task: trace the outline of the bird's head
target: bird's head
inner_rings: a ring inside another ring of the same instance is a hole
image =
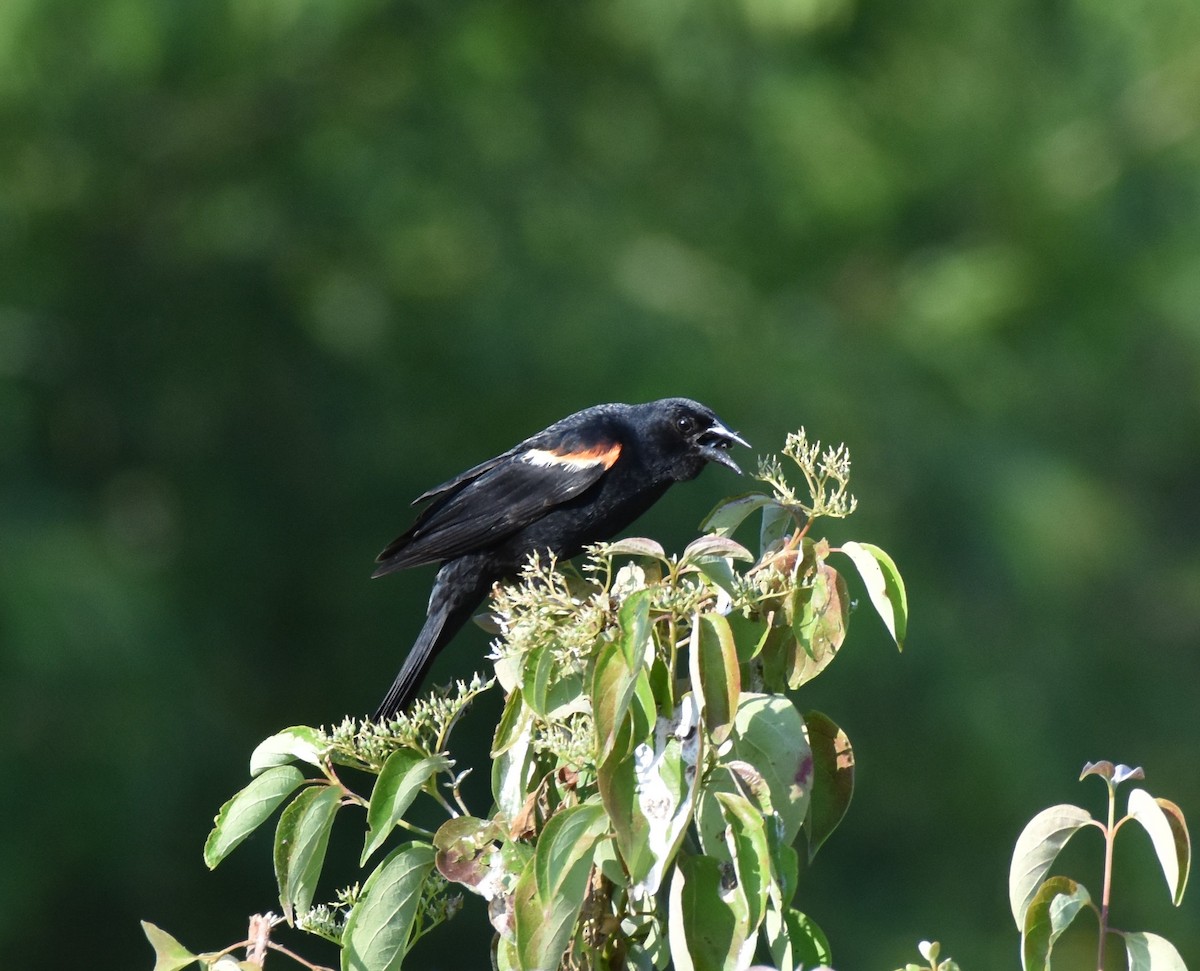
[[[735,444],[750,447],[748,442],[732,431],[706,406],[687,398],[668,398],[642,405],[652,438],[669,468],[670,477],[680,482],[696,477],[707,462],[717,462],[741,475],[741,470],[727,452]]]

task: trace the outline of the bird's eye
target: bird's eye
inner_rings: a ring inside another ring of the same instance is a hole
[[[679,430],[683,432],[690,432],[693,427],[693,421],[690,416],[683,415],[676,420],[676,425]]]

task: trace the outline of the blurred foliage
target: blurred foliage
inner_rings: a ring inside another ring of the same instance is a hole
[[[5,0],[0,10],[0,680],[10,786],[0,873],[0,947],[30,967],[137,967],[149,958],[137,919],[168,925],[186,942],[238,927],[272,887],[254,846],[210,876],[198,850],[216,804],[242,780],[246,748],[280,724],[330,722],[371,707],[421,623],[427,576],[366,582],[374,553],[407,522],[409,498],[554,419],[595,401],[694,395],[767,447],[799,423],[854,450],[861,533],[878,537],[904,570],[914,611],[904,657],[859,644],[814,692],[854,739],[861,773],[851,831],[820,858],[822,899],[809,906],[846,967],[891,967],[918,936],[936,935],[965,969],[1014,963],[1003,876],[1014,838],[1034,808],[1069,797],[1074,768],[1102,754],[1145,765],[1150,783],[1195,813],[1200,580],[1200,9],[1193,0],[953,3],[942,0],[673,0],[595,4],[253,0],[203,2]],[[1118,846],[1115,921],[1161,930],[1194,964],[1200,943],[1195,899],[1162,921],[1160,876]],[[717,469],[658,506],[637,532],[681,544],[728,485]],[[469,674],[487,639],[469,630],[438,665],[440,677]],[[432,952],[424,967],[463,966]]]

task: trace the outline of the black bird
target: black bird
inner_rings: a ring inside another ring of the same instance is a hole
[[[430,501],[410,528],[379,553],[374,577],[422,564],[440,563],[429,602],[426,622],[395,680],[374,716],[376,722],[393,716],[407,706],[434,659],[480,605],[495,583],[515,578],[534,550],[570,559],[588,545],[610,539],[646,511],[672,483],[694,479],[709,460],[741,472],[726,451],[734,444],[749,445],[725,426],[709,408],[686,398],[669,398],[638,405],[601,404],[570,415],[501,454],[424,493],[413,504]]]

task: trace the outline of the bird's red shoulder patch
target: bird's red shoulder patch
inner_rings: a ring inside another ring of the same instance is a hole
[[[557,466],[574,471],[600,466],[607,470],[616,462],[621,452],[620,442],[602,442],[589,448],[564,451],[537,449],[530,449],[521,456],[522,460],[530,464],[542,466]]]

